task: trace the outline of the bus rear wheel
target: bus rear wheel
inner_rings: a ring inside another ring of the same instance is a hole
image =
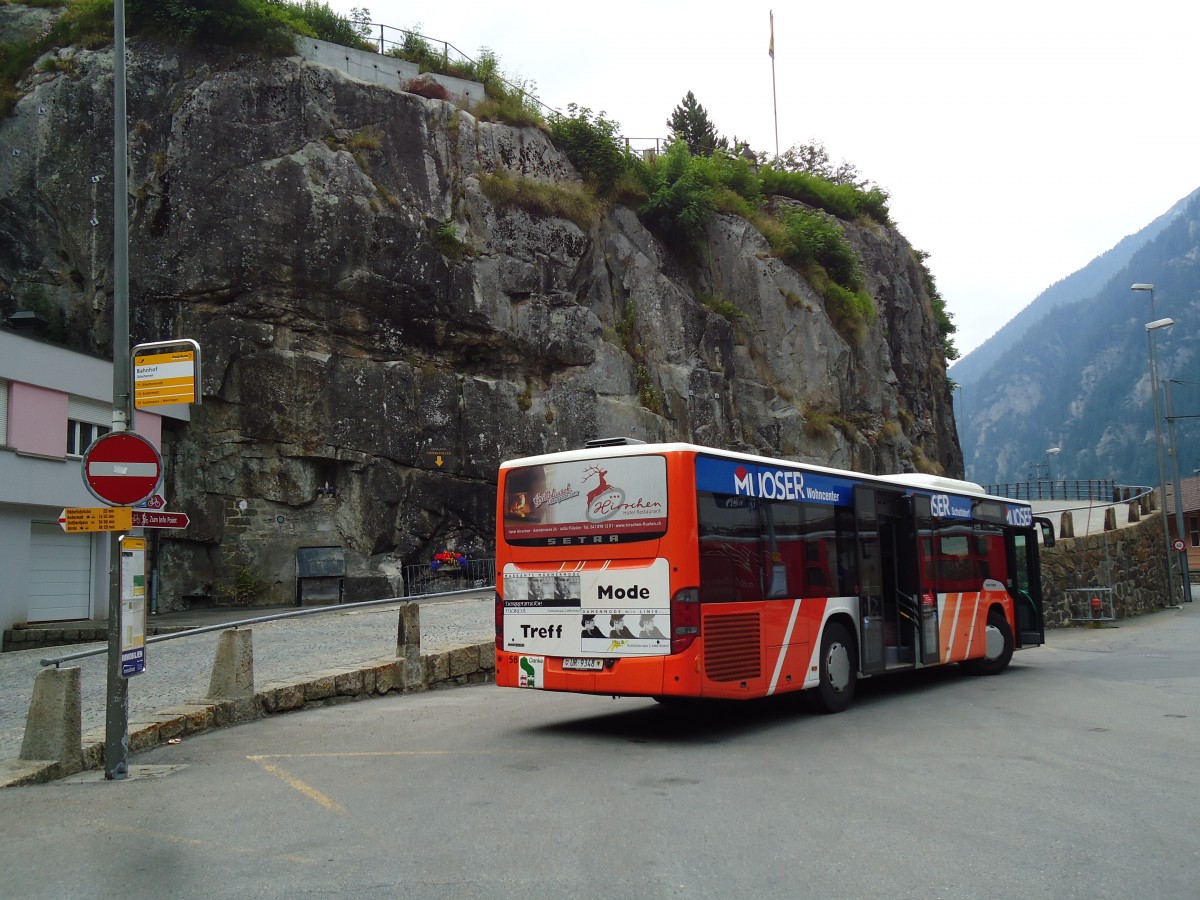
[[[842,624],[833,621],[824,629],[819,660],[819,685],[816,690],[814,699],[818,710],[830,714],[842,712],[851,705],[856,688],[858,664],[856,646],[849,630]]]
[[[1002,611],[995,609],[989,613],[986,629],[985,642],[985,658],[962,662],[964,670],[973,675],[998,675],[1008,666],[1014,651],[1013,633]]]

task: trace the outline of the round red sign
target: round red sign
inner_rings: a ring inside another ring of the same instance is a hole
[[[83,462],[83,478],[88,490],[98,499],[113,506],[132,506],[154,494],[162,478],[162,459],[155,446],[143,436],[129,431],[119,431],[103,435],[91,444],[85,452]]]
[[[1173,547],[1176,552],[1182,552],[1185,548],[1185,542],[1179,539],[1175,539],[1173,543]]]

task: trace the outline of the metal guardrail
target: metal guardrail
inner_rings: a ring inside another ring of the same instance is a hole
[[[1096,509],[1102,509],[1106,507],[1122,505],[1138,501],[1150,494],[1154,493],[1155,489],[1150,487],[1131,487],[1128,494],[1122,489],[1120,494],[1116,499],[1108,500],[1099,499],[1092,501]],[[1082,508],[1071,506],[1037,510],[1038,515],[1046,515],[1070,512],[1077,512]]]
[[[456,584],[468,585],[471,591],[495,585],[495,558],[475,559],[466,558],[457,563],[450,562],[445,564],[411,565],[405,567],[404,576],[406,596],[431,592],[436,592],[435,588]]]
[[[462,589],[333,605],[295,610],[188,629],[183,631],[147,637],[146,644],[155,643],[267,622],[337,611],[399,603],[405,604],[433,597],[438,599],[472,593],[494,586],[494,578],[492,584],[484,584]],[[39,663],[43,667],[52,666],[59,667],[63,662],[109,653],[109,647],[105,645],[98,648],[57,657],[42,658]]]
[[[986,492],[993,495],[1028,501],[1041,500],[1079,500],[1115,503],[1127,501],[1151,489],[1144,486],[1122,485],[1111,479],[1065,480],[1045,480],[985,485]]]

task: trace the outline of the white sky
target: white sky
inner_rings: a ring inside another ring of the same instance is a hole
[[[571,102],[605,112],[630,137],[666,136],[668,115],[691,89],[720,132],[772,153],[775,148],[769,11],[774,9],[779,150],[814,139],[824,143],[835,163],[844,159],[889,192],[892,217],[912,245],[931,254],[928,263],[958,327],[956,344],[965,356],[1050,285],[1077,270],[1200,186],[1200,115],[1197,103],[1196,41],[1200,32],[1200,5],[1193,0],[1007,0],[839,0],[818,4],[785,3],[780,0],[610,0],[604,3],[471,0],[416,5],[392,0],[328,0],[341,14],[365,6],[376,23],[419,30],[474,57],[481,46],[493,49],[509,79],[533,81],[543,102],[562,111]]]

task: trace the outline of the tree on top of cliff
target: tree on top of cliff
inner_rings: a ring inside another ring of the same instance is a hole
[[[697,100],[692,91],[688,91],[680,105],[676,106],[666,124],[671,130],[673,139],[685,141],[692,156],[710,156],[716,149],[728,149],[728,140],[718,134],[705,109]]]
[[[834,184],[841,185],[851,185],[866,192],[872,184],[860,172],[855,165],[845,160],[835,166],[823,142],[814,140],[803,144],[795,144],[771,163],[776,168],[786,172],[806,172],[820,177]],[[766,162],[764,153],[762,161]]]

